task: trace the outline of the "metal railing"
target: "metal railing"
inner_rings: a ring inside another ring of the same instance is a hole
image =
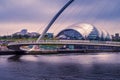
[[[97,41],[83,40],[41,40],[38,42],[33,41],[27,42],[29,41],[19,42],[21,41],[17,42],[13,42],[8,44],[8,45],[12,45],[23,44],[97,44],[110,45],[116,45],[120,46],[120,42],[104,41]]]

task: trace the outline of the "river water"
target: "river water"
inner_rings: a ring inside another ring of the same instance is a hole
[[[0,56],[0,80],[120,80],[120,53],[89,53],[87,54],[64,54],[44,55],[34,56],[30,55],[18,57],[15,57],[15,59],[11,59],[12,55],[10,56]]]

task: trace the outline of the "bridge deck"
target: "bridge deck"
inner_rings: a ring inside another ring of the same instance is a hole
[[[16,42],[8,44],[8,46],[16,45],[20,46],[31,45],[49,45],[50,44],[55,45],[59,45],[72,44],[85,45],[99,45],[112,46],[120,46],[120,42],[116,42],[106,41],[94,41],[80,40],[41,40],[38,42]]]

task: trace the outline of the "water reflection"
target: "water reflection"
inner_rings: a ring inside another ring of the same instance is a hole
[[[19,62],[19,63],[13,60],[12,62],[7,61],[4,60],[4,67],[1,66],[3,66],[3,62],[1,65],[0,70],[0,76],[1,80],[120,80],[120,54],[110,53],[98,53],[100,54],[95,55],[97,54],[77,55],[72,54],[70,55],[40,55],[36,57],[37,56],[23,56],[20,58],[21,62]],[[5,57],[1,59],[7,59]],[[17,55],[18,59],[20,56],[18,57]],[[3,75],[4,74],[6,75]]]
[[[12,55],[14,56],[10,56],[8,59],[8,61],[15,61],[19,62],[21,57],[23,56],[21,55]]]

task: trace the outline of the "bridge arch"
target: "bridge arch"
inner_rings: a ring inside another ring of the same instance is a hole
[[[73,1],[74,1],[76,0],[71,0],[65,4],[58,12],[52,19],[48,25],[47,25],[45,29],[37,40],[36,42],[38,42],[43,38],[46,33],[56,20],[62,13]]]

